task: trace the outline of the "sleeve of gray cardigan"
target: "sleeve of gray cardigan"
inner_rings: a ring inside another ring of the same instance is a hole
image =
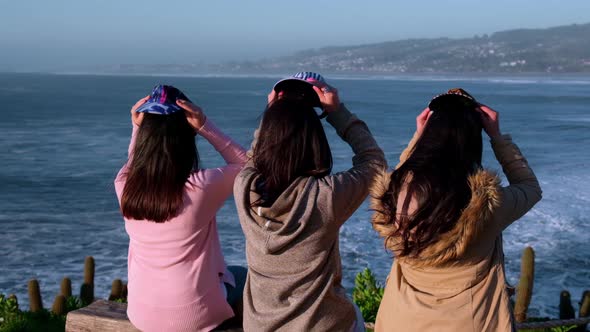
[[[542,197],[542,191],[536,176],[518,147],[512,140],[511,136],[506,134],[491,141],[494,152],[499,163],[502,165],[503,171],[509,182],[509,186],[501,188],[501,201],[500,205],[495,213],[495,220],[499,227],[497,231],[501,231],[507,227],[513,222],[521,217],[533,207]]]
[[[327,120],[336,130],[339,136],[351,146],[354,154],[352,161],[353,167],[348,170],[324,178],[331,191],[331,195],[325,195],[331,198],[327,205],[333,214],[333,220],[338,226],[343,224],[365,200],[376,175],[388,167],[382,150],[378,145],[366,124],[351,113],[350,113],[342,103],[340,109],[328,115]]]

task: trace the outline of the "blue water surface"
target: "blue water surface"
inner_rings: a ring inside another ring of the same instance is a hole
[[[75,288],[80,288],[84,256],[93,255],[96,260],[96,296],[107,297],[113,278],[126,279],[127,237],[114,192],[113,179],[125,160],[131,130],[129,108],[157,83],[176,85],[203,108],[210,119],[244,146],[248,146],[266,102],[266,95],[278,77],[185,77],[0,74],[0,293],[17,293],[20,303],[27,305],[26,283],[29,278],[39,278],[46,306],[52,302],[63,276],[70,276]],[[527,158],[540,180],[544,193],[544,199],[530,212],[506,231],[504,235],[508,281],[517,284],[521,250],[529,245],[536,249],[535,290],[530,310],[532,314],[556,316],[559,292],[568,288],[576,302],[584,289],[590,288],[590,106],[590,78],[527,77],[523,78],[389,77],[328,77],[331,83],[340,89],[342,100],[366,122],[385,151],[390,165],[394,165],[415,129],[415,117],[426,105],[432,96],[453,87],[462,87],[500,112],[502,132],[511,134]],[[366,202],[341,229],[341,245],[345,288],[352,289],[355,274],[368,266],[384,281],[391,265],[391,257],[370,225],[370,213]],[[220,235],[226,260],[230,264],[245,264],[244,241],[233,202],[230,198],[218,214]],[[326,124],[334,158],[335,172],[351,167],[352,151],[337,136],[332,128]],[[202,138],[198,143],[202,164],[206,167],[222,166],[223,160]],[[493,170],[502,171],[485,140],[484,163]]]

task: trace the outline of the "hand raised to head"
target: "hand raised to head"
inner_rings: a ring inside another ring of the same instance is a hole
[[[420,134],[423,130],[429,118],[433,112],[427,107],[416,117],[416,131]]]
[[[267,100],[267,104],[269,104],[274,101],[277,96],[277,94],[275,90],[273,88],[269,94],[268,93]]]
[[[492,109],[480,103],[480,107],[477,109],[480,114],[483,128],[490,138],[494,138],[502,136],[500,129],[499,124],[499,113]]]
[[[132,123],[136,125],[136,126],[140,126],[144,116],[144,113],[140,113],[136,112],[137,109],[147,101],[150,97],[149,95],[139,100],[132,106],[131,111],[131,115]]]
[[[196,133],[202,128],[206,121],[206,117],[202,109],[198,106],[188,101],[179,99],[176,102],[178,106],[180,106],[184,111],[187,120]]]
[[[323,108],[326,113],[336,112],[340,106],[340,102],[337,88],[332,87],[325,83],[317,81],[313,81],[313,88],[319,98]]]

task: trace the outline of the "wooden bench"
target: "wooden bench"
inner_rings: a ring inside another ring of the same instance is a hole
[[[88,306],[68,313],[66,320],[66,332],[93,332],[98,331],[103,332],[139,332],[139,330],[132,325],[128,318],[126,313],[127,305],[123,303],[101,300],[97,300]],[[227,328],[219,331],[234,332],[243,332],[242,328]]]
[[[66,320],[66,332],[88,332],[92,331],[119,332],[138,332],[139,330],[132,325],[127,316],[126,312],[127,304],[103,300],[97,300],[88,306],[68,313]]]

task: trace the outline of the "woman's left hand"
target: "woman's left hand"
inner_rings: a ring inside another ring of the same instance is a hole
[[[140,126],[144,116],[144,113],[140,113],[136,112],[137,109],[147,101],[150,97],[149,95],[139,100],[135,103],[131,109],[131,117],[132,121],[136,126]]]
[[[179,106],[184,110],[186,118],[189,123],[193,128],[196,133],[202,128],[206,121],[206,117],[202,109],[198,106],[188,101],[179,99],[176,102],[178,106]]]

